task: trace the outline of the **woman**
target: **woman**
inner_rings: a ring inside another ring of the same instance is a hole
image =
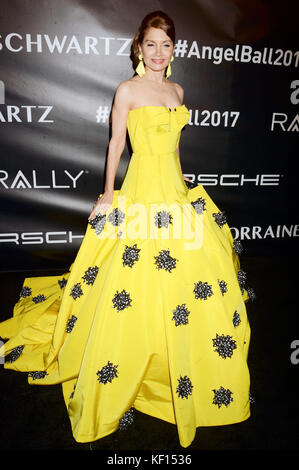
[[[134,409],[177,425],[180,445],[187,448],[194,439],[197,427],[229,424],[243,421],[250,416],[249,388],[250,384],[247,360],[250,332],[244,301],[254,297],[252,289],[245,289],[246,275],[239,265],[240,243],[234,242],[224,214],[218,208],[200,184],[188,190],[181,171],[178,148],[182,128],[188,124],[189,113],[183,102],[183,88],[169,80],[175,41],[174,24],[164,12],[153,12],[145,17],[133,42],[136,76],[120,84],[117,90],[112,111],[112,137],[110,141],[105,189],[90,213],[86,233],[74,262],[65,275],[25,279],[13,317],[0,325],[0,336],[9,340],[5,345],[5,367],[28,372],[28,383],[42,385],[61,383],[74,437],[79,442],[91,442],[134,423]],[[127,126],[133,150],[127,173],[120,190],[113,189],[115,175],[124,146]]]

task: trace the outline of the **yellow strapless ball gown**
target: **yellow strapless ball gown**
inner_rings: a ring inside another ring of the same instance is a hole
[[[133,152],[121,189],[114,191],[112,204],[105,214],[100,214],[89,223],[77,255],[68,272],[62,275],[26,278],[11,318],[0,324],[0,336],[8,340],[3,347],[6,368],[27,372],[29,384],[45,385],[61,383],[74,437],[79,442],[94,441],[134,423],[134,409],[177,425],[181,447],[188,447],[195,437],[196,427],[222,425],[240,422],[250,417],[250,378],[247,364],[250,330],[245,303],[250,297],[246,282],[246,274],[239,266],[240,243],[234,241],[225,217],[201,185],[188,189],[183,179],[177,149],[182,129],[188,122],[190,116],[185,104],[172,109],[162,106],[145,106],[129,111],[127,125]]]

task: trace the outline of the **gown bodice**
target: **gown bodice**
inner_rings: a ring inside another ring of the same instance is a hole
[[[190,114],[185,105],[183,105],[170,109],[164,106],[145,106],[135,109],[129,111],[127,125],[132,148],[134,153],[141,153],[144,155],[156,155],[170,153],[176,151],[179,143],[181,130],[188,122]]]
[[[182,129],[189,121],[190,113],[184,104],[170,109],[165,106],[144,106],[129,111],[127,121],[128,132],[133,152],[124,181],[119,194],[130,196],[134,202],[174,202],[186,197],[188,190],[183,178],[179,157],[176,151],[178,146]]]

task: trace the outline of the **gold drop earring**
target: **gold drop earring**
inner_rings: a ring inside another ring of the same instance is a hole
[[[167,79],[171,74],[171,67],[170,63],[173,62],[174,58],[173,54],[170,61],[170,62],[167,68],[166,75]]]
[[[138,56],[139,62],[136,68],[136,73],[141,77],[146,73],[145,71],[144,64],[142,59],[142,55],[140,53]]]

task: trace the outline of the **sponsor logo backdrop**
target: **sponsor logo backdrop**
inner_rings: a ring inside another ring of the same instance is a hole
[[[299,235],[299,219],[295,204],[297,177],[296,161],[299,124],[299,53],[296,40],[298,9],[293,2],[272,2],[268,4],[257,0],[241,4],[237,0],[217,1],[145,1],[59,0],[2,0],[0,20],[0,143],[1,153],[0,176],[1,206],[0,251],[2,271],[68,268],[76,255],[86,229],[88,216],[96,198],[103,190],[107,149],[110,135],[109,118],[114,94],[118,83],[133,76],[130,52],[133,37],[144,15],[156,9],[162,9],[175,20],[177,36],[172,78],[185,88],[185,103],[191,113],[189,124],[182,133],[180,149],[183,173],[199,184],[203,184],[220,209],[225,211],[234,237],[241,240],[245,249],[244,256],[274,255],[292,251]],[[121,158],[114,189],[120,189],[130,158],[129,145]]]

